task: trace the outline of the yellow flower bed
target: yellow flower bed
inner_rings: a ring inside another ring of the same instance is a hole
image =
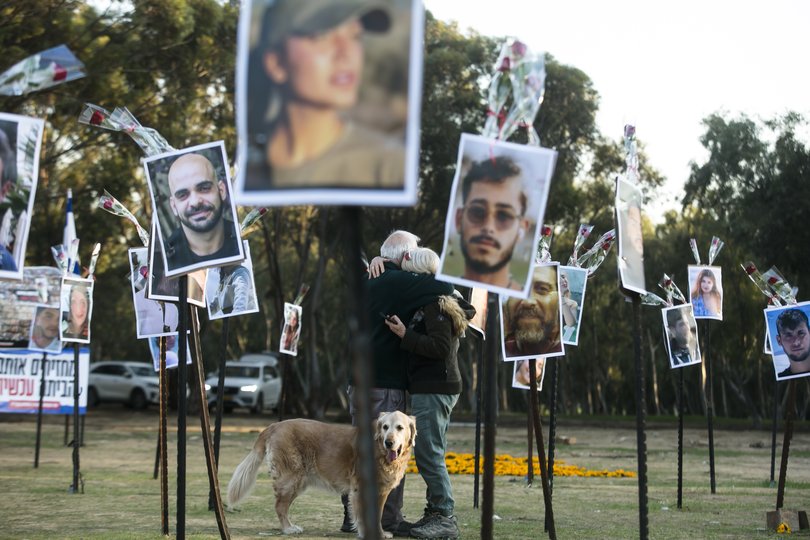
[[[605,470],[589,470],[583,467],[568,464],[560,460],[555,460],[554,467],[554,476],[606,477],[637,477],[635,472],[618,469],[613,471]],[[526,476],[528,467],[528,461],[526,457],[515,457],[505,454],[495,455],[494,472],[496,476]],[[448,452],[445,459],[449,474],[474,474],[474,454],[466,453],[462,454],[453,452]],[[409,473],[418,473],[414,457],[412,455],[407,471]],[[534,475],[540,476],[539,463],[536,456],[533,460]],[[483,456],[479,458],[480,471],[483,471]]]

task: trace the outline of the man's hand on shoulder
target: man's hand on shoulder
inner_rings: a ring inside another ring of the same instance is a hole
[[[378,256],[373,258],[368,267],[368,279],[377,278],[385,272],[385,262],[391,262],[391,260]]]

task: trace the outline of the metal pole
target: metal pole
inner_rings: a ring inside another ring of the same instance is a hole
[[[531,486],[533,482],[533,440],[534,436],[533,429],[533,410],[530,405],[527,416],[527,435],[528,439],[527,443],[527,485]]]
[[[789,451],[793,430],[793,419],[795,415],[796,391],[795,385],[797,380],[791,379],[788,383],[788,387],[787,408],[785,422],[785,427],[777,493],[776,510],[783,508],[787,466],[789,455]]]
[[[195,306],[191,313],[191,319],[192,365],[192,373],[195,378],[195,385],[200,403],[200,424],[209,481],[209,494],[213,492],[214,500],[214,510],[220,537],[224,540],[230,539],[230,535],[225,518],[220,492],[217,467],[214,456],[214,448],[211,436],[209,412],[206,405],[205,386],[205,378],[200,340],[200,328],[198,310]]]
[[[482,420],[483,368],[485,340],[483,338],[478,345],[479,356],[477,364],[476,405],[475,447],[474,461],[474,493],[473,508],[479,508],[480,481],[481,434]]]
[[[712,364],[709,356],[711,328],[707,321],[704,327],[706,331],[704,356],[704,360],[707,364],[706,369],[707,376],[706,387],[707,413],[708,429],[710,468],[710,485],[712,494],[716,493],[715,459],[714,444],[713,417],[714,402],[713,399],[713,381]]]
[[[355,309],[350,309],[347,313],[351,355],[354,390],[353,395],[358,433],[358,452],[360,495],[365,510],[362,517],[367,538],[376,538],[380,522],[374,453],[371,412],[370,390],[373,379],[373,366],[368,316],[365,308],[367,304],[363,281],[364,277],[361,272],[349,271],[349,296]],[[342,219],[348,236],[345,255],[347,261],[351,263],[357,260],[362,250],[360,223],[362,210],[358,207],[341,207]]]
[[[177,391],[178,405],[177,428],[177,483],[176,536],[178,540],[183,540],[185,536],[185,506],[186,484],[186,462],[187,398],[186,394],[187,384],[187,342],[188,314],[187,291],[188,287],[187,276],[179,278],[179,309],[180,315],[178,329],[178,378]]]
[[[534,360],[529,360],[530,378],[530,400],[532,412],[531,414],[534,424],[534,429],[537,440],[538,457],[545,508],[545,530],[547,530],[551,540],[556,540],[556,531],[553,513],[552,499],[548,472],[540,418],[539,404],[539,400],[537,396],[537,381],[536,364]]]
[[[556,358],[546,358],[546,366],[551,367],[551,390],[549,398],[549,409],[550,413],[549,424],[548,455],[548,477],[549,491],[553,496],[553,481],[554,477],[553,470],[555,458],[556,419],[556,413],[558,397],[558,378],[559,363]]]
[[[636,382],[635,388],[637,425],[638,490],[639,508],[639,532],[641,540],[647,540],[649,536],[647,489],[646,435],[646,410],[644,365],[642,360],[641,341],[641,302],[639,294],[634,293],[632,297],[633,307],[633,336]]]
[[[683,425],[684,403],[684,369],[678,369],[679,374],[678,379],[678,414],[679,418],[678,427],[678,467],[677,490],[677,508],[682,509],[683,464]]]
[[[159,433],[161,462],[160,467],[161,499],[161,529],[164,536],[169,535],[168,469],[167,436],[167,418],[168,398],[169,394],[168,389],[168,379],[166,365],[167,337],[159,337],[159,388],[160,392],[159,409]]]
[[[770,487],[774,487],[775,483],[775,471],[776,449],[779,402],[779,381],[774,378],[774,400],[771,445],[770,481]]]
[[[218,370],[218,381],[216,395],[214,446],[215,461],[218,469],[222,421],[224,405],[224,388],[228,337],[229,329],[228,318],[224,318],[223,321],[221,341],[219,369]],[[213,489],[209,490],[209,501],[208,510],[214,510],[215,506]]]
[[[490,292],[488,296],[488,302],[484,358],[485,364],[483,378],[483,412],[484,436],[483,453],[484,457],[483,474],[483,486],[481,520],[481,540],[493,540],[494,490],[494,468],[495,440],[497,428],[497,364],[500,358],[498,318],[498,295]]]
[[[35,453],[34,468],[38,468],[41,440],[41,431],[42,423],[43,405],[45,389],[47,358],[47,353],[43,353],[43,355],[40,366],[41,370],[40,390],[39,395],[37,418]]]
[[[79,359],[80,345],[74,342],[74,371],[73,394],[74,399],[73,410],[73,450],[72,454],[73,468],[73,474],[72,493],[78,493],[83,491],[80,486],[80,462],[79,449],[80,445],[79,406]]]

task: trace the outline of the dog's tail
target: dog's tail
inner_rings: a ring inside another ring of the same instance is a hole
[[[266,448],[265,444],[261,444],[262,438],[260,439],[251,451],[237,467],[228,485],[228,507],[231,508],[244,498],[251,492],[255,485],[259,470],[265,457],[266,452]]]

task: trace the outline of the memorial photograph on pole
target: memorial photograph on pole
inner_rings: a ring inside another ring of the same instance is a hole
[[[218,141],[145,158],[143,162],[152,201],[153,219],[157,224],[157,242],[165,264],[165,275],[171,277],[186,274],[194,270],[236,262],[244,259],[235,203],[231,193],[229,166],[223,141]]]
[[[85,279],[77,277],[64,277],[62,280],[60,309],[61,313],[60,338],[61,342],[90,343],[90,324],[92,317],[94,283],[92,279]]]
[[[808,328],[808,316],[810,312],[810,302],[802,302],[785,306],[767,308],[764,312],[768,333],[775,376],[778,381],[810,376],[810,328]]]
[[[678,368],[696,364],[701,362],[701,355],[698,341],[697,326],[690,303],[662,309],[662,315],[668,355],[671,368]]]
[[[556,158],[556,151],[543,148],[499,141],[463,132],[460,142],[455,174],[445,224],[445,235],[438,279],[461,285],[480,288],[506,296],[526,298],[530,289],[532,272],[535,265],[535,254]]]
[[[642,228],[641,224],[643,195],[639,187],[619,177],[616,186],[616,210],[619,245],[618,264],[621,285],[625,289],[642,294],[646,292],[644,269],[644,252]]]
[[[44,129],[44,120],[6,113],[0,113],[0,279],[22,279],[28,238],[39,173],[39,158]]]
[[[423,10],[418,0],[378,2],[350,0],[254,0],[243,3],[239,25],[236,85],[237,123],[239,139],[238,174],[235,190],[240,205],[335,204],[370,205],[409,205],[416,202],[421,94]]]
[[[530,362],[534,361],[536,368],[537,391],[542,390],[544,376],[545,358],[539,358],[534,360],[528,359],[514,361],[512,383],[512,387],[526,390],[530,389],[531,380],[530,371]]]
[[[243,240],[245,260],[239,264],[220,267],[215,267],[208,269],[205,288],[209,319],[211,320],[259,312],[253,269],[248,240]]]
[[[562,318],[562,340],[565,345],[577,345],[578,341],[588,275],[588,270],[584,268],[565,266],[559,266],[559,299]]]
[[[178,325],[178,310],[176,304],[169,302],[149,299],[146,295],[147,290],[149,269],[148,262],[148,248],[132,248],[128,251],[131,271],[130,277],[136,321],[136,335],[138,339],[176,334]]]
[[[500,296],[500,313],[503,359],[508,361],[531,358],[560,356],[565,354],[564,345],[561,338],[561,331],[563,320],[560,305],[558,263],[539,263],[534,270],[529,297],[525,299]]]
[[[688,265],[688,279],[690,295],[690,301],[693,307],[695,319],[706,319],[723,320],[723,315],[722,311],[723,303],[722,268],[717,266],[708,266]]]

